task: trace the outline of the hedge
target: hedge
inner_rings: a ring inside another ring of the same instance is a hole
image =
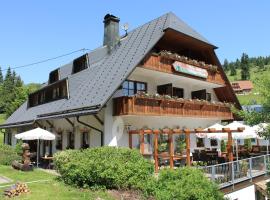
[[[15,149],[15,148],[12,147],[8,145],[4,144],[0,144],[0,165],[11,165],[12,161],[16,160],[20,160],[21,158],[17,153]]]
[[[140,183],[147,181],[147,179],[153,175],[154,168],[152,163],[144,158],[139,152],[138,150],[132,150],[128,148],[122,148],[110,147],[101,147],[82,150],[68,150],[59,152],[55,154],[55,159],[54,159],[56,168],[61,175],[62,179],[68,184],[75,185],[81,187],[102,187],[110,189],[114,188],[119,189],[138,188]]]

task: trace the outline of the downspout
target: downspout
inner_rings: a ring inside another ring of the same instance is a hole
[[[98,131],[101,135],[101,146],[105,145],[104,144],[103,139],[104,141],[104,135],[103,131],[88,124],[84,122],[80,121],[79,117],[80,119],[80,116],[77,116],[76,118],[78,123],[79,123],[92,129]]]

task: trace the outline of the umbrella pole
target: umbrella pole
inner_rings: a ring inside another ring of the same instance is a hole
[[[37,167],[38,169],[39,156],[39,138],[37,141]]]

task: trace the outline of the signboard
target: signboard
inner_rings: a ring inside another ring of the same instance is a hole
[[[173,64],[173,67],[175,71],[187,74],[194,76],[196,76],[202,78],[207,78],[208,76],[208,74],[207,70],[197,67],[184,63],[177,61],[176,60]]]

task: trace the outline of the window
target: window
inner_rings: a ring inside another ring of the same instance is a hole
[[[206,93],[206,101],[209,101],[210,103],[211,99],[211,93]]]
[[[137,93],[143,92],[147,92],[147,84],[143,82],[133,81],[127,80],[122,84],[122,88],[124,96],[131,96]]]
[[[62,132],[57,132],[56,137],[56,149],[58,150],[62,150]]]
[[[88,133],[89,132],[83,132],[82,136],[82,140],[81,147],[82,148],[84,149],[89,148],[89,142],[88,138],[89,140]]]
[[[49,78],[49,84],[59,81],[59,69],[55,70],[51,72],[50,71]]]
[[[173,87],[173,95],[171,95],[179,98],[184,98],[184,89],[182,88]]]
[[[217,146],[218,144],[216,139],[211,139],[210,142],[211,146]]]
[[[31,107],[50,102],[56,100],[62,99],[64,98],[68,98],[67,85],[67,79],[66,79],[59,81],[52,84],[48,86],[43,88],[36,92],[30,94],[28,98],[29,102],[28,106]]]
[[[7,137],[6,141],[7,143],[5,144],[12,145],[12,132],[11,134],[10,130],[7,130],[5,134],[6,139]]]
[[[79,72],[87,68],[88,68],[88,54],[86,54],[78,58],[73,61],[73,69],[72,73],[74,74]]]
[[[202,138],[198,138],[196,139],[197,147],[204,147],[204,139]]]
[[[74,149],[74,133],[70,131],[69,133],[68,131],[68,136],[67,134],[68,137],[68,141],[67,139],[68,144],[67,145],[67,149]]]

